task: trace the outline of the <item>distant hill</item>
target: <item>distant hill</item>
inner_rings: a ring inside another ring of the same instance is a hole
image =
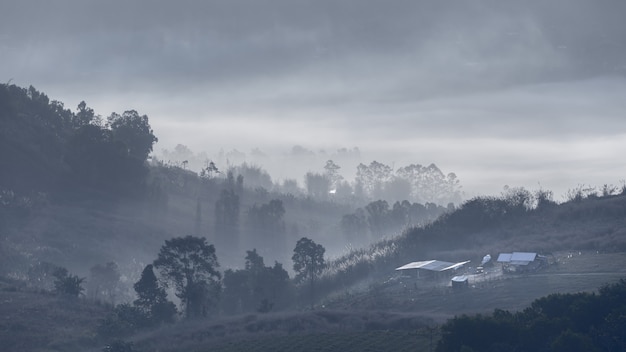
[[[471,259],[474,265],[480,262],[484,255],[491,254],[494,258],[499,252],[528,251],[546,254],[559,251],[578,250],[609,252],[626,251],[626,191],[622,189],[610,194],[603,194],[592,191],[586,194],[581,190],[574,192],[568,201],[561,204],[552,201],[543,194],[538,197],[523,189],[519,189],[499,197],[477,197],[466,202],[453,212],[446,213],[431,224],[409,230],[399,237],[372,245],[369,249],[356,250],[332,262],[323,280],[328,293],[340,287],[344,289],[363,280],[375,278],[380,280],[392,274],[395,268],[413,261],[436,259],[454,262]]]

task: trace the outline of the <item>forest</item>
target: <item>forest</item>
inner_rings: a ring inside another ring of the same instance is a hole
[[[111,352],[143,350],[130,341],[139,333],[149,334],[157,329],[181,329],[190,321],[213,321],[250,316],[322,311],[333,298],[360,290],[376,291],[377,283],[388,278],[397,266],[424,256],[446,260],[475,259],[513,246],[544,253],[574,248],[600,252],[625,252],[626,186],[604,185],[598,188],[583,185],[571,190],[563,202],[556,201],[551,191],[506,187],[499,197],[487,196],[464,200],[460,181],[453,172],[444,173],[433,162],[427,166],[416,163],[395,168],[375,160],[356,164],[353,180],[341,173],[343,166],[329,158],[323,165],[312,165],[302,179],[275,180],[259,165],[233,162],[194,153],[181,143],[172,151],[154,152],[158,138],[147,117],[134,110],[102,116],[82,102],[73,111],[34,88],[2,84],[0,90],[0,273],[3,291],[56,299],[72,309],[97,310],[89,337],[78,344]],[[521,313],[498,310],[489,315],[455,317],[442,325],[437,351],[541,350],[620,350],[624,348],[624,281],[589,293],[552,295],[539,299]],[[1,336],[11,351],[35,349],[36,341],[8,337],[15,325],[3,325]],[[382,319],[378,331],[400,326],[399,331],[424,328],[426,324],[413,318],[395,322],[396,317]],[[47,350],[72,350],[71,346],[52,347]],[[339,319],[330,312],[327,320]]]

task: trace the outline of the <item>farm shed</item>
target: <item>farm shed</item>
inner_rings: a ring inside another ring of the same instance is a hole
[[[514,252],[510,253],[500,253],[498,257],[497,261],[503,265],[503,270],[511,272],[517,272],[532,271],[538,269],[543,263],[542,257],[536,253],[532,252]]]
[[[438,277],[439,275],[457,272],[455,271],[471,261],[459,262],[455,263],[436,260],[429,260],[425,261],[412,262],[404,265],[395,269],[396,271],[400,271],[415,270],[417,277],[421,277],[425,273],[427,273],[426,276],[433,276]]]
[[[454,276],[451,280],[451,285],[453,289],[457,290],[461,290],[465,289],[469,287],[469,283],[468,276],[464,275],[460,275],[462,276]]]

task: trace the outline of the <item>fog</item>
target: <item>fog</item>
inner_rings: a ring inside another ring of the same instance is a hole
[[[23,1],[16,3],[3,0],[0,21],[0,80],[25,86],[32,85],[73,108],[82,100],[102,115],[134,108],[148,117],[158,139],[155,156],[180,144],[216,159],[220,150],[245,152],[246,160],[266,167],[274,179],[296,178],[301,182],[306,171],[320,171],[338,149],[359,147],[359,156],[340,165],[349,175],[358,162],[378,161],[391,165],[436,163],[444,172],[456,172],[466,197],[482,194],[498,194],[505,185],[552,189],[557,198],[578,185],[618,184],[626,172],[620,153],[626,146],[625,94],[626,48],[623,42],[626,29],[621,17],[626,6],[622,1],[452,1],[443,3],[428,1],[186,1],[174,3],[142,0],[133,2]],[[296,144],[312,151],[317,155],[295,165],[284,162]],[[250,156],[256,147],[266,155],[263,159]]]

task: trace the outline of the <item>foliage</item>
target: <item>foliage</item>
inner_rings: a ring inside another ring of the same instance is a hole
[[[259,205],[255,204],[248,209],[247,219],[249,228],[253,230],[253,236],[249,240],[247,244],[264,251],[268,251],[271,247],[275,252],[285,251],[286,233],[284,218],[286,211],[281,199],[274,199],[267,203]]]
[[[247,252],[244,270],[227,270],[224,274],[224,292],[222,302],[222,306],[226,313],[239,313],[256,311],[266,313],[272,310],[280,310],[289,306],[291,300],[290,293],[290,286],[288,273],[283,268],[281,264],[276,262],[273,266],[265,266],[262,258],[255,249]]]
[[[410,227],[424,225],[436,220],[439,216],[447,212],[447,208],[432,203],[428,203],[424,205],[417,203],[411,203],[406,200],[399,202],[395,202],[391,208],[387,202],[383,200],[378,200],[365,205],[365,209],[359,208],[352,214],[343,215],[340,225],[345,236],[352,241],[366,238],[369,232],[375,240],[383,238],[386,235],[390,235],[396,232],[402,231]]]
[[[177,295],[185,306],[185,313],[188,318],[192,317],[207,316],[209,308],[215,305],[219,292],[219,283],[222,274],[216,269],[219,267],[214,246],[207,243],[205,238],[187,236],[166,240],[159,253],[154,263],[154,267],[158,269],[166,282],[173,284]]]
[[[116,306],[105,318],[101,319],[98,325],[97,331],[100,336],[106,338],[119,338],[129,336],[135,333],[139,330],[152,325],[149,317],[141,308],[125,303]]]
[[[128,156],[144,162],[152,150],[154,143],[158,141],[153,132],[150,126],[147,115],[140,115],[136,110],[129,110],[121,114],[113,113],[108,117],[108,123],[115,141],[123,143]]]
[[[305,182],[307,193],[309,196],[315,199],[323,200],[327,199],[332,185],[332,179],[326,174],[321,174],[309,172],[305,176]]]
[[[160,286],[153,269],[153,265],[149,264],[143,270],[139,281],[134,284],[134,289],[137,294],[138,298],[134,301],[134,305],[142,310],[149,318],[153,324],[159,324],[163,322],[170,323],[174,322],[175,316],[177,312],[175,305],[167,299],[167,294],[164,288]]]
[[[315,282],[317,278],[322,272],[325,266],[324,255],[325,249],[321,244],[316,244],[313,240],[303,237],[297,243],[294,249],[294,253],[292,257],[294,270],[296,273],[295,281],[301,281],[306,280],[309,282],[311,299],[311,304],[312,306],[315,298]]]
[[[81,278],[76,275],[69,275],[67,269],[60,267],[55,270],[53,275],[55,279],[54,283],[55,291],[60,294],[71,297],[77,297],[81,295],[84,290],[82,284],[85,278]]]
[[[506,350],[535,351],[545,350],[558,351],[611,351],[624,350],[626,346],[626,320],[622,317],[626,310],[626,281],[622,280],[618,283],[606,286],[597,294],[580,293],[574,294],[554,294],[535,300],[528,309],[515,313],[495,309],[492,315],[463,316],[452,319],[442,326],[442,337],[436,351],[457,351],[467,348],[477,351]],[[621,320],[613,318],[617,316],[622,316]]]
[[[230,167],[228,171],[235,175],[243,177],[245,179],[247,187],[253,189],[259,188],[263,188],[267,190],[271,189],[273,185],[272,179],[268,172],[259,166],[253,165],[248,164],[244,162],[242,165]]]

